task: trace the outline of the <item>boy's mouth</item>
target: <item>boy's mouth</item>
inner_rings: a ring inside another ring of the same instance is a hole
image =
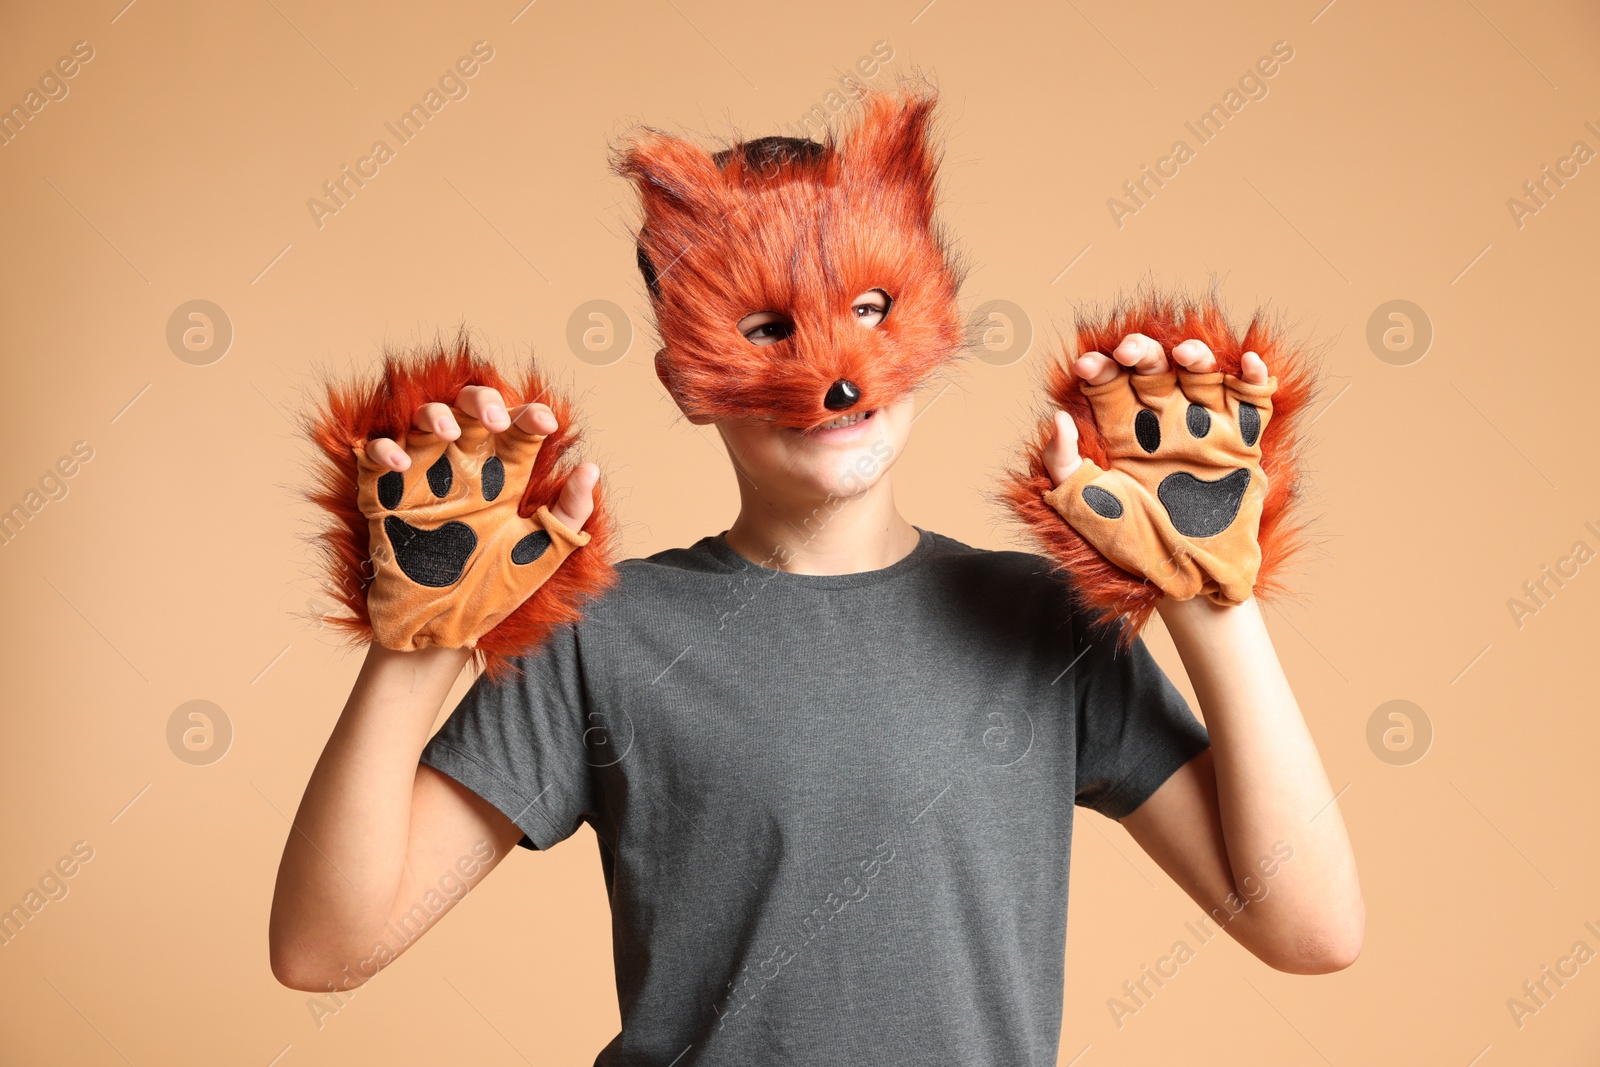
[[[810,432],[814,433],[846,429],[872,418],[875,413],[875,409],[871,410],[852,412],[813,428]]]

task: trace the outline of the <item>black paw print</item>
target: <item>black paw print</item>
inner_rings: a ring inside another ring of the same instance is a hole
[[[481,464],[476,493],[469,487],[448,510],[463,515],[430,529],[415,525],[396,513],[385,516],[382,522],[398,567],[412,582],[431,588],[447,588],[460,580],[481,538],[476,527],[500,519],[485,507],[499,499],[506,486],[506,468],[499,456],[491,456]],[[377,500],[386,511],[408,513],[437,511],[441,508],[413,488],[413,500],[406,504],[407,488],[404,473],[391,471],[377,478]],[[436,502],[449,499],[457,479],[448,448],[424,472],[427,491]],[[550,534],[536,529],[513,544],[510,555],[514,564],[527,565],[540,558],[551,545]]]
[[[1121,475],[1102,478],[1081,487],[1082,502],[1101,519],[1122,519],[1127,502],[1114,489],[1123,478],[1155,493],[1173,530],[1187,538],[1209,538],[1226,531],[1238,518],[1259,461],[1258,445],[1264,423],[1261,408],[1244,395],[1254,388],[1230,376],[1171,371],[1153,375],[1126,374],[1107,384],[1084,389],[1106,434],[1111,459]]]

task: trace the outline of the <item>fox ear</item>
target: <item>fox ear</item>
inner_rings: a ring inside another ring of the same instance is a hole
[[[909,93],[902,95],[876,91],[867,95],[860,119],[843,142],[843,171],[852,183],[876,187],[907,207],[913,223],[925,227],[931,223],[935,202],[935,181],[938,164],[929,129],[937,99],[932,93]]]
[[[635,183],[641,198],[647,227],[660,228],[653,220],[687,216],[700,219],[721,217],[726,214],[725,178],[709,153],[689,141],[647,128],[613,154],[612,169]]]

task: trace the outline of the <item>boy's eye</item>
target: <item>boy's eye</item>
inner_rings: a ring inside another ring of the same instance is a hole
[[[886,318],[892,300],[883,289],[872,289],[860,295],[853,301],[852,311],[860,325],[869,328],[877,326]]]
[[[737,329],[750,343],[760,346],[772,344],[786,339],[794,333],[793,323],[783,314],[769,311],[755,313],[746,316],[738,322]]]

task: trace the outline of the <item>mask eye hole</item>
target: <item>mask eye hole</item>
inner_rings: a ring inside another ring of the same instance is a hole
[[[862,293],[852,301],[852,313],[859,324],[866,328],[873,328],[882,323],[888,314],[892,302],[889,296],[884,290],[875,288]]]
[[[751,343],[758,346],[770,345],[786,339],[794,333],[794,323],[783,313],[772,311],[763,311],[748,315],[738,321],[737,330]]]

